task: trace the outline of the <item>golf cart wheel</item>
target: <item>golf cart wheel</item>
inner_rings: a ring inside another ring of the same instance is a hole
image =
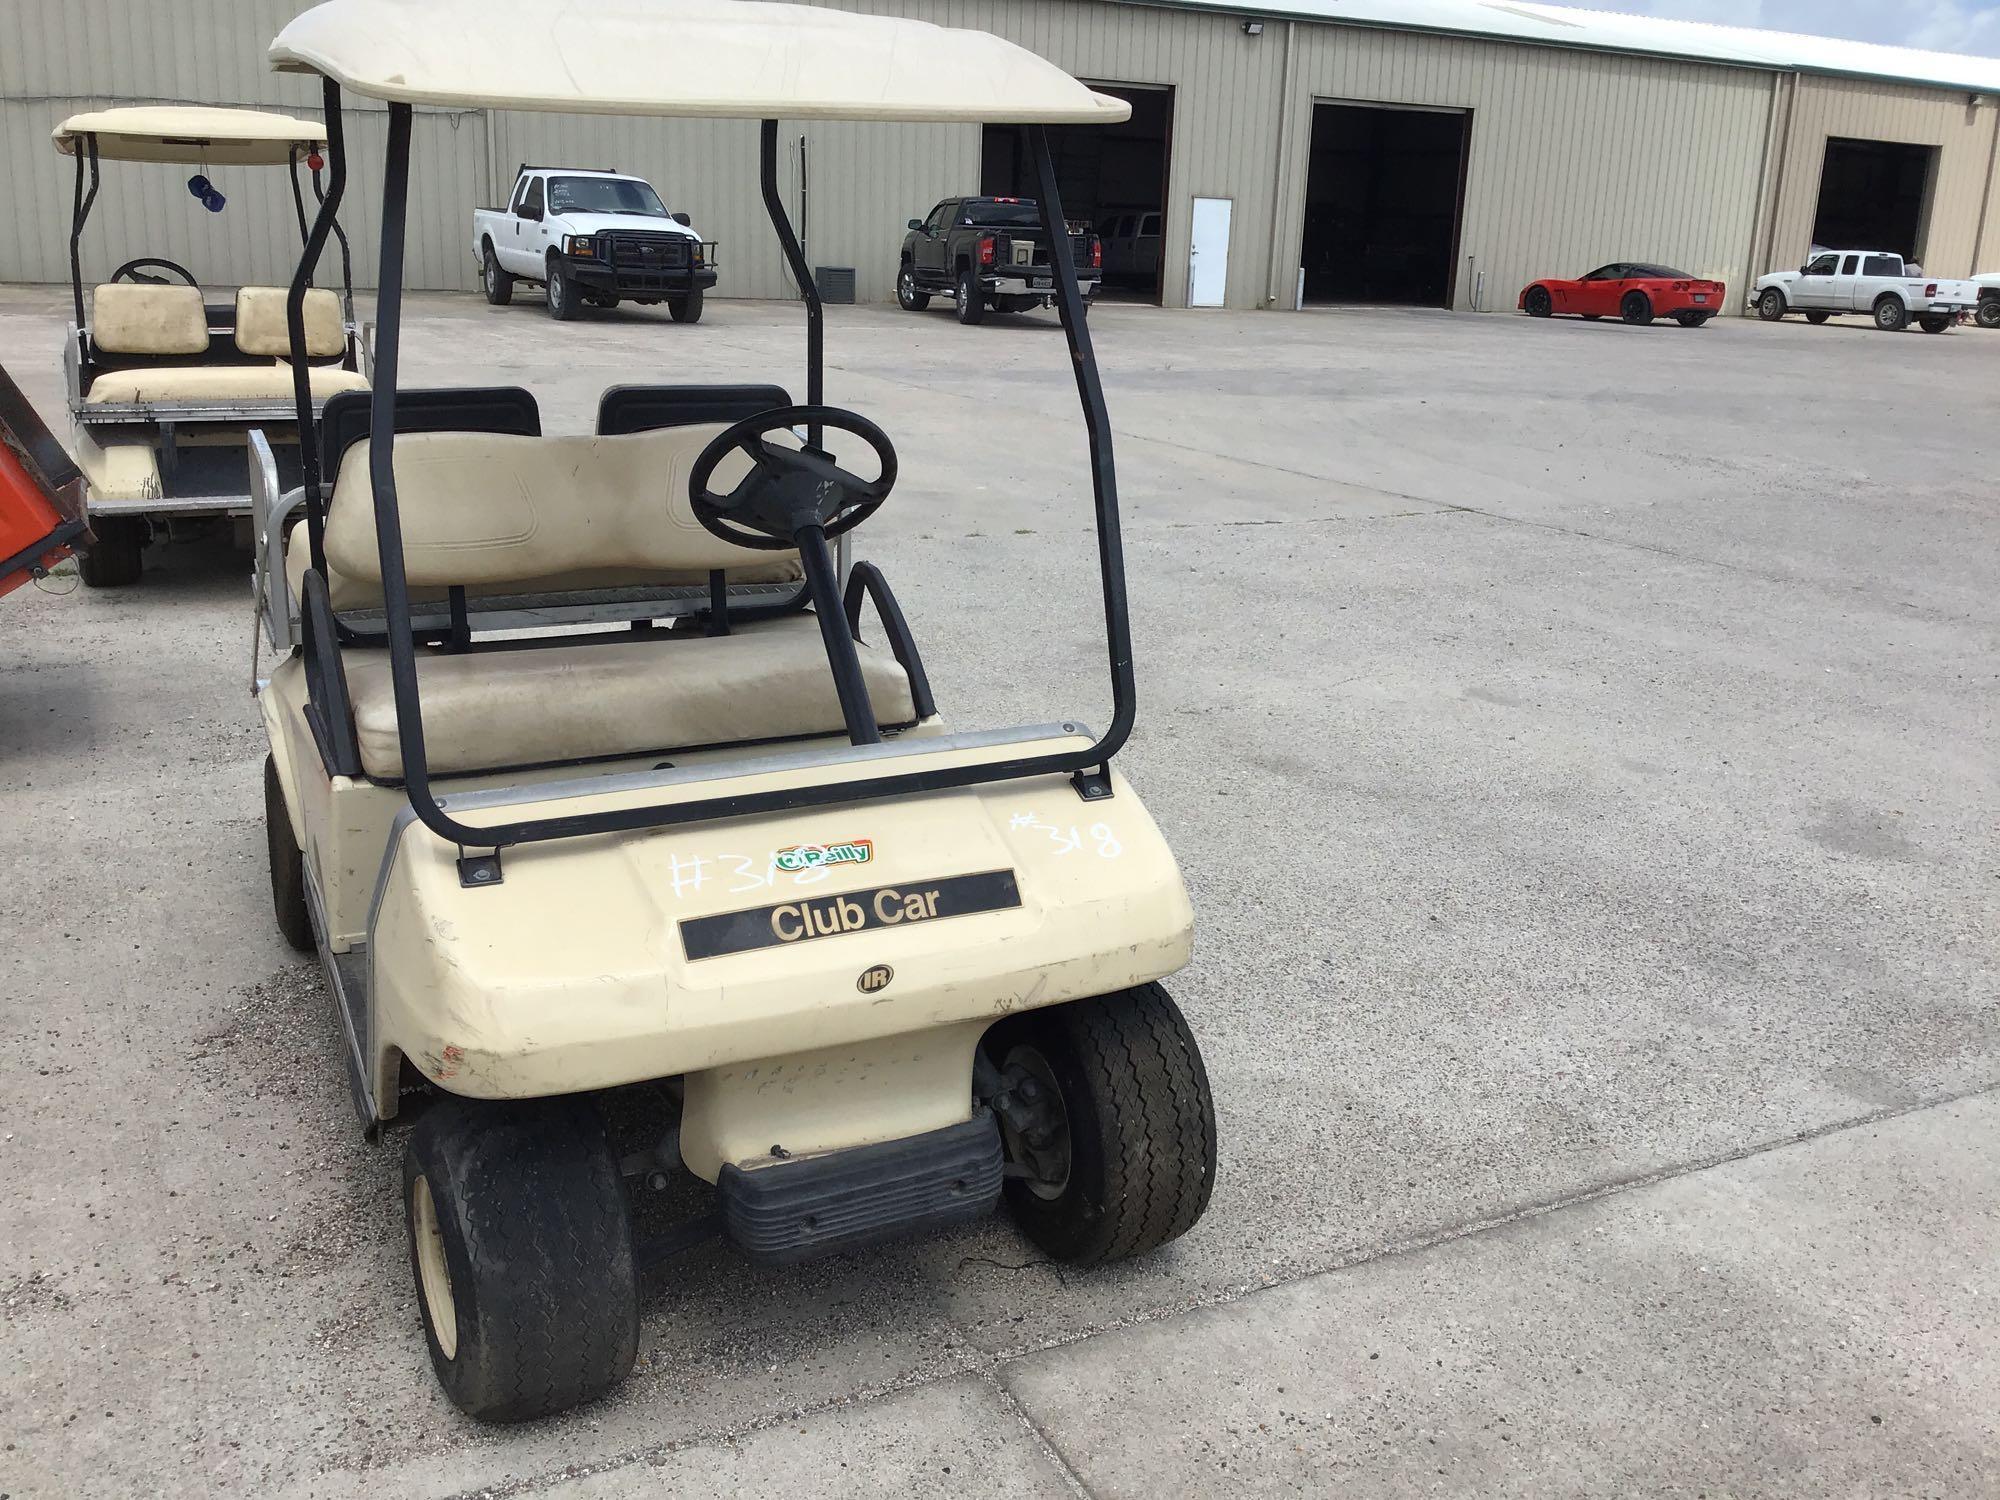
[[[1978,303],[1975,318],[1977,326],[1986,329],[2000,329],[2000,296],[1987,296]]]
[[[1952,325],[1952,318],[1947,315],[1926,315],[1920,318],[1920,326],[1923,332],[1930,334],[1938,334],[1946,332]]]
[[[929,295],[917,289],[914,279],[913,266],[905,261],[901,266],[897,280],[897,295],[899,304],[905,311],[920,312],[928,308],[930,300]]]
[[[426,1111],[412,1129],[404,1157],[404,1197],[413,1271],[433,1368],[457,1408],[478,1419],[505,1423],[541,1417],[593,1399],[620,1383],[633,1365],[638,1339],[637,1277],[627,1205],[617,1166],[592,1103],[571,1097],[499,1103],[447,1097]]]
[[[1767,321],[1776,321],[1783,318],[1787,310],[1786,300],[1781,289],[1774,287],[1765,290],[1758,298],[1757,309],[1760,318]]]
[[[298,952],[314,951],[315,937],[307,904],[302,851],[296,842],[274,756],[268,753],[264,765],[265,813],[270,880],[277,926],[289,945]]]
[[[1209,1083],[1195,1038],[1163,986],[1149,985],[1022,1014],[995,1026],[983,1044],[1013,1093],[1037,1116],[1026,1131],[1002,1124],[1011,1168],[1021,1169],[1004,1184],[1009,1208],[1024,1234],[1055,1259],[1089,1265],[1141,1255],[1181,1235],[1200,1218],[1211,1196],[1216,1166],[1216,1128]]]
[[[545,293],[546,306],[552,317],[560,321],[572,320],[579,314],[582,304],[581,289],[564,271],[559,261],[552,254],[546,268]]]
[[[1883,331],[1903,331],[1909,320],[1907,307],[1893,294],[1885,294],[1874,304],[1873,313],[1876,326]]]
[[[79,557],[79,573],[86,586],[97,588],[130,586],[140,581],[143,568],[142,554],[147,535],[146,524],[142,519],[125,517],[94,518],[90,524],[95,540]]]
[[[500,267],[494,250],[490,242],[483,247],[482,284],[485,298],[490,305],[507,306],[512,300],[515,278]]]
[[[673,298],[668,301],[669,312],[673,321],[692,324],[700,320],[703,308],[703,290],[698,288],[682,296]]]
[[[1537,286],[1529,289],[1524,300],[1525,310],[1528,316],[1538,318],[1551,317],[1553,310],[1552,296],[1546,288]]]
[[[1831,315],[1828,311],[1811,311],[1804,315],[1808,323],[1815,326],[1824,325],[1829,319]]]
[[[957,318],[963,324],[978,324],[983,320],[985,309],[983,291],[976,276],[969,267],[961,269],[957,283]]]
[[[1648,297],[1642,292],[1634,291],[1627,294],[1622,300],[1620,306],[1620,315],[1623,322],[1633,325],[1651,324],[1654,317],[1653,307]]]

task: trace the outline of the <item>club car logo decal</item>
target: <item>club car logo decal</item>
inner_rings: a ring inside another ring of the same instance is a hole
[[[871,862],[873,847],[871,839],[822,845],[804,844],[776,851],[772,860],[779,871],[791,873],[846,864],[861,864]]]
[[[1013,870],[999,870],[841,893],[682,920],[679,925],[684,951],[690,961],[795,944],[864,931],[874,931],[968,915],[1017,908],[1022,904]],[[871,976],[881,974],[880,988],[894,975],[884,964],[864,973],[858,985],[867,993]]]

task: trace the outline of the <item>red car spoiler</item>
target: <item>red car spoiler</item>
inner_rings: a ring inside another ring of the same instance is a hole
[[[47,572],[87,539],[83,476],[9,376],[0,367],[0,596]]]

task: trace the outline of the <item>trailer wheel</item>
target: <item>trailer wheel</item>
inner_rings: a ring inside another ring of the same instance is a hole
[[[1783,318],[1787,310],[1786,300],[1783,291],[1776,287],[1770,287],[1760,294],[1757,303],[1757,310],[1760,318],[1767,321],[1776,321]]]
[[[1952,318],[1948,315],[1939,314],[1935,315],[1926,314],[1920,317],[1920,326],[1926,334],[1940,334],[1946,332],[1952,325]]]
[[[1909,320],[1907,308],[1894,294],[1885,294],[1874,303],[1873,316],[1877,327],[1884,331],[1903,331]]]
[[[512,300],[515,278],[501,268],[491,242],[487,241],[483,246],[482,282],[485,298],[490,305],[507,306]]]
[[[1828,321],[1831,315],[1829,311],[1808,311],[1804,316],[1808,323],[1815,326],[1823,325]]]
[[[264,765],[264,799],[270,881],[277,926],[289,945],[298,952],[312,952],[316,945],[306,898],[302,851],[296,842],[274,756],[267,753]]]
[[[142,519],[126,517],[94,518],[89,525],[95,540],[79,557],[79,573],[85,585],[93,588],[124,587],[139,583],[143,569],[142,553],[147,537],[147,525]]]
[[[985,309],[983,291],[976,276],[969,267],[962,267],[959,273],[957,283],[957,318],[963,324],[978,324],[983,320]]]
[[[578,315],[582,304],[580,289],[564,272],[559,260],[552,253],[546,265],[545,296],[547,308],[553,318],[560,321],[572,320]]]
[[[1981,299],[1977,306],[1975,318],[1978,327],[1988,329],[2000,329],[2000,296],[1988,296]]]
[[[684,295],[668,299],[669,312],[673,321],[692,324],[700,320],[703,308],[703,289],[697,288]]]
[[[995,1026],[983,1044],[1027,1114],[1001,1115],[1009,1159],[1026,1174],[1009,1176],[1004,1187],[1010,1209],[1026,1236],[1057,1260],[1093,1265],[1143,1254],[1179,1236],[1198,1220],[1209,1202],[1216,1170],[1216,1127],[1208,1080],[1195,1038],[1163,986],[1149,985],[1022,1014]]]
[[[519,1102],[443,1099],[424,1113],[411,1131],[404,1158],[404,1195],[412,1267],[433,1367],[452,1403],[474,1418],[502,1423],[541,1417],[595,1398],[622,1381],[634,1361],[638,1339],[637,1277],[626,1201],[617,1166],[593,1105],[578,1097]]]

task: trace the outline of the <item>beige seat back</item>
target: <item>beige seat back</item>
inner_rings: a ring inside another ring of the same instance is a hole
[[[288,289],[275,287],[245,286],[236,295],[234,340],[238,351],[250,356],[288,358],[291,353],[287,317]],[[331,289],[315,288],[306,291],[303,307],[306,350],[309,357],[326,358],[345,353],[346,335],[339,299]]]
[[[106,283],[93,290],[90,334],[93,347],[106,353],[142,355],[180,355],[205,353],[209,345],[207,315],[200,291],[191,286]]]
[[[395,474],[407,580],[414,595],[458,585],[475,595],[538,592],[557,584],[566,590],[699,582],[711,569],[726,569],[734,582],[798,577],[797,553],[750,549],[719,541],[693,517],[686,480],[696,456],[724,424],[702,424],[624,435],[540,437],[451,432],[400,435],[395,442]],[[352,444],[341,461],[329,507],[324,540],[332,602],[337,610],[379,605],[381,573],[369,472],[370,442]],[[719,465],[711,484],[726,491],[748,471],[747,461],[733,453]]]

